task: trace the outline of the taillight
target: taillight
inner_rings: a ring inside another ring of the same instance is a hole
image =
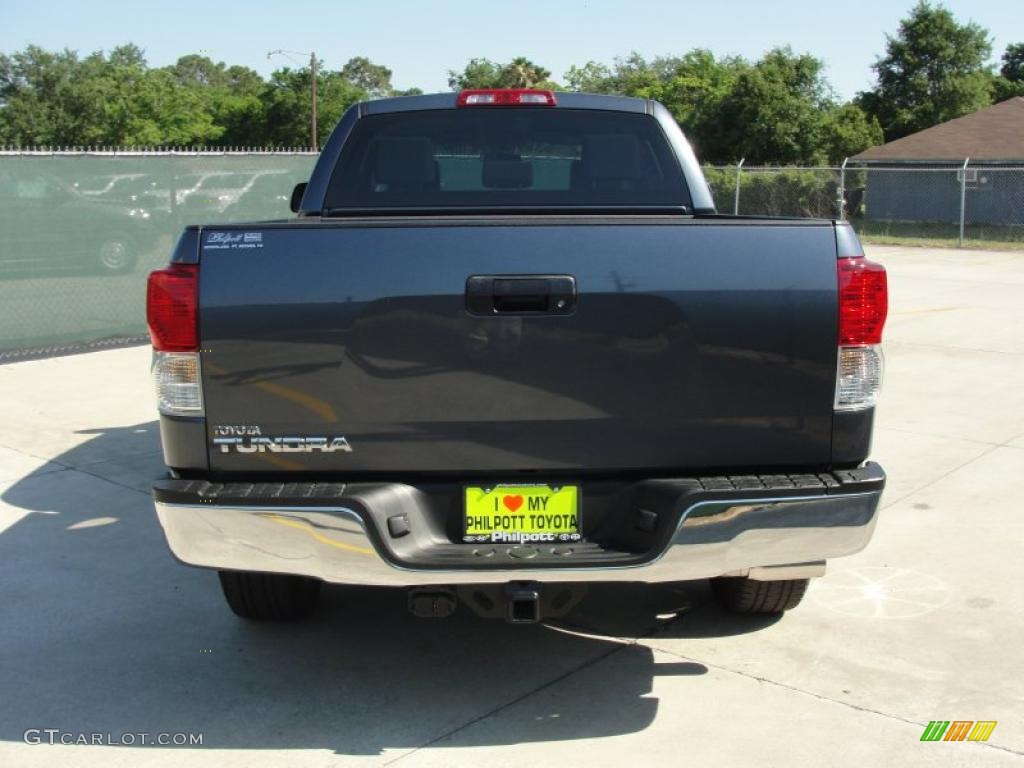
[[[887,278],[885,268],[879,264],[858,256],[858,258],[838,259],[839,281],[839,345],[880,344],[887,313]]]
[[[554,93],[549,90],[525,89],[468,89],[460,92],[456,103],[458,107],[477,106],[557,106],[557,101]]]
[[[153,271],[149,276],[147,290],[147,320],[153,348],[158,351],[198,351],[199,345],[197,315],[198,293],[198,265],[175,263],[164,269]]]
[[[152,272],[149,276],[147,291],[147,319],[154,351],[152,369],[160,413],[165,415],[198,417],[204,414],[202,396],[198,325],[198,265],[175,263],[164,269]]]
[[[862,256],[838,259],[839,318],[838,325],[838,359],[836,389],[834,408],[839,411],[861,410],[875,405],[882,378],[883,360],[880,346],[888,305],[888,296],[886,270],[882,265],[869,261]]]

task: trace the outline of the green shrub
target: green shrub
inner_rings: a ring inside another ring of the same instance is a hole
[[[765,170],[755,169],[743,169],[740,179],[740,196],[739,213],[747,215],[811,217],[833,218],[837,216],[837,194],[838,186],[835,172],[828,170]],[[736,168],[713,168],[705,165],[704,171],[720,213],[732,213],[734,209],[736,174]]]

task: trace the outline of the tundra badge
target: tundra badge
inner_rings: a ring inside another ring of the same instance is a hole
[[[345,436],[310,436],[306,437],[290,436],[263,436],[259,426],[214,426],[213,430],[214,436],[212,441],[214,445],[219,447],[221,453],[255,453],[259,452],[306,453],[318,452],[327,453],[342,452],[351,453],[352,449]]]

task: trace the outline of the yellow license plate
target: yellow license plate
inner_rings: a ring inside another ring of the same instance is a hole
[[[558,486],[540,485],[500,485],[492,487],[465,487],[464,542],[517,543],[580,542],[579,488],[573,485]]]

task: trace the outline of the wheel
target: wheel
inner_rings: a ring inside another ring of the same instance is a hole
[[[776,614],[795,608],[801,601],[809,584],[809,579],[801,579],[770,581],[758,581],[743,577],[718,577],[710,580],[713,595],[722,607],[733,612],[747,614]]]
[[[316,607],[321,587],[319,580],[299,576],[241,571],[219,571],[219,578],[224,595],[232,611],[239,617],[256,620],[286,620],[300,618],[309,614]]]
[[[112,238],[103,241],[97,250],[97,266],[102,273],[113,274],[126,272],[134,266],[136,258],[128,241],[121,238]]]

